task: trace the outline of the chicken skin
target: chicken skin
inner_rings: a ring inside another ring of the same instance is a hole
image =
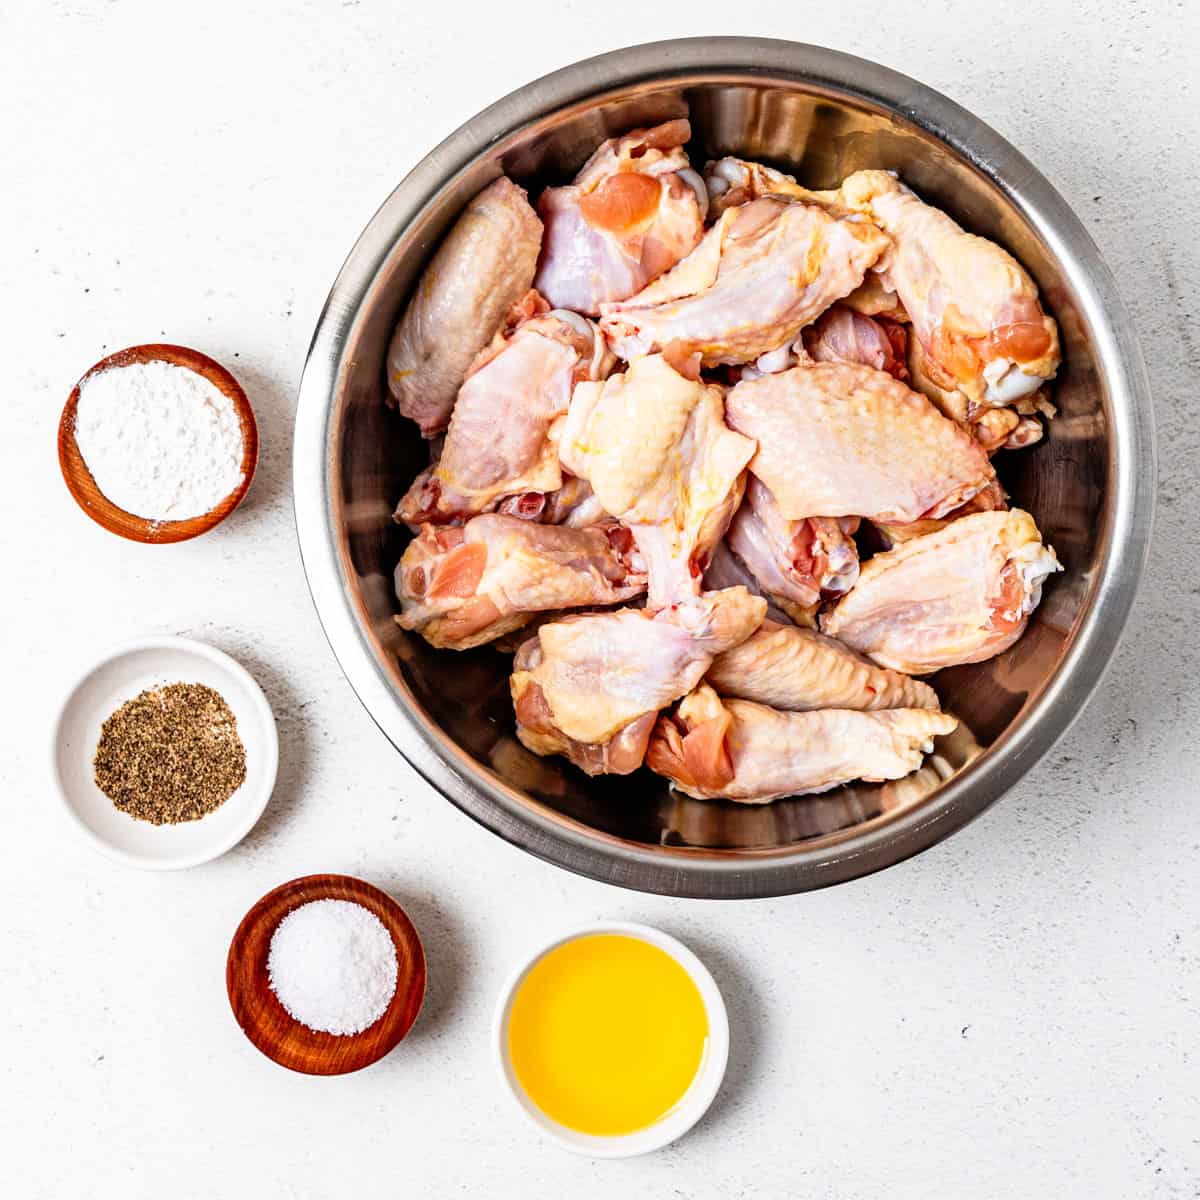
[[[802,340],[804,350],[813,362],[856,363],[886,372],[903,383],[908,380],[907,357],[908,336],[904,326],[885,317],[864,316],[843,304],[838,304],[826,311],[814,324],[803,331]]]
[[[954,521],[939,531],[909,540],[890,551],[878,554],[864,565],[857,585],[821,620],[821,628],[888,669],[920,675],[958,664],[985,661],[1006,650],[1020,637],[1040,600],[1043,579],[1061,568],[1052,548],[1044,545],[1033,518],[1021,509],[970,514]]]
[[[939,519],[923,519],[907,524],[875,522],[874,527],[880,535],[886,549],[891,549],[899,544],[944,528],[951,522],[972,513],[994,511],[1005,511],[1008,507],[1008,497],[998,480],[993,481],[961,506]]]
[[[862,294],[846,298],[847,305],[866,315],[888,315],[913,322],[909,364],[915,384],[950,416],[978,430],[988,448],[1018,448],[1033,444],[1042,433],[1034,414],[1055,415],[1041,389],[1055,375],[1060,359],[1057,326],[1040,305],[1037,288],[1023,267],[998,244],[966,232],[944,212],[924,202],[888,171],[856,171],[835,191],[810,192],[785,173],[728,157],[705,167],[711,216],[761,196],[784,196],[819,205],[839,217],[852,210],[868,218],[892,240],[892,251],[882,257]],[[985,414],[1008,409],[1003,420]]]
[[[477,195],[467,206],[420,277],[390,343],[387,358],[388,391],[402,414],[415,420],[427,439],[445,430],[459,390],[476,356],[486,347],[511,307],[530,289],[542,241],[542,225],[521,188],[502,176]]]
[[[570,475],[564,475],[561,487],[549,493],[529,492],[507,498],[498,507],[496,511],[551,525],[564,525],[576,528],[584,528],[604,520],[608,514],[604,511],[587,481]]]
[[[950,733],[958,724],[957,719],[937,710],[905,708],[876,711],[835,709],[789,713],[743,699],[722,700],[710,686],[702,685],[683,699],[676,712],[658,719],[647,751],[646,764],[688,795],[702,799],[726,799],[744,803],[763,803],[787,796],[819,793],[855,780],[878,781],[900,779],[920,767],[923,755],[933,749],[933,737]]]
[[[685,375],[659,354],[634,360],[628,371],[600,383],[581,383],[576,387],[558,446],[562,464],[571,474],[587,480],[604,510],[631,528],[646,562],[649,576],[649,607],[660,608],[699,594],[699,581],[714,545],[722,536],[741,497],[744,468],[755,452],[755,443],[725,426],[722,388],[699,379],[694,363],[682,363]]]
[[[913,324],[921,377],[929,381],[933,395],[956,420],[973,423],[984,408],[1004,408],[1037,392],[1055,374],[1060,360],[1057,325],[1042,309],[1035,284],[1021,265],[996,243],[966,232],[943,211],[923,202],[888,171],[859,171],[845,179],[838,193],[843,204],[867,215],[890,236],[894,245],[883,276],[898,295]]]
[[[404,628],[420,632],[433,646],[464,650],[492,640],[527,623],[537,613],[570,608],[616,604],[630,600],[645,590],[645,575],[635,568],[632,538],[626,529],[611,521],[585,529],[545,526],[502,514],[482,514],[459,529],[427,525],[407,548],[396,570],[396,589],[403,608],[396,621]]]
[[[737,384],[726,397],[726,418],[731,427],[760,443],[750,471],[767,485],[786,519],[853,516],[900,523],[944,515],[963,504],[992,481],[995,475],[985,452],[964,430],[938,412],[930,402],[880,370],[844,363],[820,363]]]
[[[816,606],[824,599],[840,596],[852,587],[859,574],[858,550],[852,536],[859,522],[857,518],[810,517],[799,521],[787,521],[768,488],[753,475],[746,484],[745,497],[731,523],[725,540],[729,549],[753,575],[765,596],[799,623],[811,624]]]
[[[764,597],[767,602],[767,618],[781,624],[791,624],[792,618],[765,595],[762,586],[741,560],[730,550],[726,538],[715,545],[703,576],[702,587],[708,591],[744,586],[751,594]],[[815,620],[815,616],[810,616],[809,620]]]
[[[865,711],[901,708],[940,708],[938,697],[929,685],[898,672],[878,667],[837,641],[810,629],[778,624],[768,619],[745,642],[716,656],[705,680],[722,696],[747,700],[787,711],[810,711],[824,709],[846,709]]]
[[[853,215],[841,219],[816,206],[770,197],[726,210],[692,253],[665,275],[626,301],[602,305],[601,326],[617,353],[627,360],[674,345],[680,354],[700,353],[703,366],[747,363],[794,340],[801,328],[862,283],[865,273],[888,248],[888,239],[869,222]]]
[[[805,327],[792,343],[761,356],[751,364],[742,368],[736,381],[749,381],[768,374],[776,374],[800,365],[810,365],[817,362],[857,363],[884,371],[902,382],[908,381],[908,334],[904,326],[889,318],[865,316],[853,310],[843,301],[827,310],[811,325]]]
[[[573,178],[548,179],[534,210],[522,188],[502,177],[469,202],[416,283],[387,351],[388,394],[428,441],[429,465],[412,482],[394,514],[416,534],[395,569],[399,624],[440,650],[489,649],[458,661],[471,678],[499,653],[514,656],[509,681],[516,731],[501,729],[492,765],[552,800],[576,790],[544,756],[561,755],[588,775],[627,775],[646,765],[671,781],[681,810],[717,812],[710,826],[729,825],[730,809],[691,804],[684,796],[757,804],[872,781],[880,813],[923,799],[980,749],[922,676],[1005,653],[1025,631],[1048,576],[1062,569],[1028,512],[1010,508],[990,456],[1039,441],[1060,356],[1059,335],[1031,277],[1002,247],[967,232],[885,170],[856,170],[834,190],[811,190],[778,169],[729,156],[706,164],[703,179],[689,164],[692,124],[681,118],[604,140]],[[841,797],[780,814],[792,830],[823,829]],[[727,845],[710,831],[695,844]],[[852,138],[836,156],[864,149]]]
[[[416,479],[399,506],[397,518],[409,524],[455,523],[498,506],[506,497],[555,491],[564,483],[556,445],[557,427],[567,411],[574,386],[580,379],[604,379],[614,363],[594,325],[578,314],[553,310],[533,291],[511,315],[512,319],[477,359],[459,393],[440,458]]]
[[[687,255],[702,238],[707,197],[698,174],[690,170],[683,146],[691,136],[689,121],[680,119],[604,142],[591,156],[571,185],[546,189],[537,203],[546,228],[535,286],[553,305],[596,316],[602,303],[631,297]]]
[[[761,623],[767,604],[741,588],[732,588],[654,613],[642,609],[572,616],[543,627],[518,650],[510,685],[521,743],[537,754],[563,753],[588,774],[626,774],[640,767],[657,713],[696,685],[719,653],[743,641]]]
[[[760,198],[773,196],[814,204],[839,217],[851,216],[851,210],[844,205],[838,192],[813,191],[803,187],[792,176],[760,164],[731,157],[708,162],[704,170],[704,179],[709,198],[709,220],[716,220],[728,209]],[[885,317],[897,322],[908,322],[908,317],[899,298],[881,273],[886,254],[866,274],[861,284],[841,301],[844,306],[866,317]]]

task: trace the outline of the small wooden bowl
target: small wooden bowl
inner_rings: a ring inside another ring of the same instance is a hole
[[[240,504],[252,482],[258,458],[258,433],[254,412],[244,392],[232,374],[214,360],[191,348],[168,344],[144,344],[118,351],[95,364],[75,385],[62,412],[58,433],[58,453],[61,471],[70,492],[83,511],[105,529],[127,539],[144,543],[173,543],[196,537],[214,528]],[[192,370],[205,378],[232,400],[240,420],[243,444],[242,481],[235,490],[208,513],[184,520],[159,522],[123,511],[102,493],[90,472],[75,440],[75,420],[81,385],[90,375],[108,369],[157,360]]]
[[[227,959],[227,991],[235,1018],[250,1041],[269,1058],[294,1071],[316,1075],[334,1075],[356,1071],[384,1057],[406,1036],[421,1009],[426,985],[426,962],[419,935],[402,908],[383,891],[361,880],[343,875],[322,874],[297,878],[270,891],[250,909],[233,937]],[[396,991],[386,1011],[372,1026],[358,1034],[343,1036],[311,1030],[286,1012],[268,983],[267,962],[271,940],[282,918],[300,905],[323,899],[345,900],[361,904],[381,920],[393,937],[398,967]]]

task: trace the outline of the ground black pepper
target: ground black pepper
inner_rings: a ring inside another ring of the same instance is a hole
[[[156,825],[175,824],[203,817],[223,804],[246,779],[245,750],[237,731],[236,717],[218,692],[202,684],[174,683],[148,689],[113,712],[104,722],[93,762],[95,782],[119,810]]]

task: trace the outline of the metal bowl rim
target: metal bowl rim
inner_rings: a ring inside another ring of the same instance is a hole
[[[770,39],[728,37],[680,39],[629,47],[575,63],[509,94],[463,124],[415,166],[372,217],[336,279],[316,327],[301,381],[293,453],[294,505],[302,562],[319,619],[342,670],[369,714],[415,769],[437,790],[489,830],[533,854],[583,875],[635,889],[676,896],[746,898],[788,894],[851,879],[895,864],[941,840],[984,811],[1034,765],[1069,728],[1102,678],[1128,618],[1148,552],[1156,477],[1153,416],[1148,379],[1132,323],[1096,246],[1061,196],[1019,152],[983,122],[940,93],[889,68],[825,47]],[[448,181],[513,132],[570,106],[639,85],[710,81],[714,76],[755,85],[775,81],[853,100],[912,123],[984,174],[1041,237],[1075,289],[1091,330],[1108,388],[1112,420],[1108,526],[1092,589],[1067,650],[1053,675],[983,756],[910,811],[827,848],[799,844],[764,855],[697,856],[682,848],[649,850],[545,815],[533,801],[515,807],[458,750],[430,737],[423,720],[398,697],[358,622],[334,539],[331,482],[332,398],[353,324],[375,278],[401,234]]]

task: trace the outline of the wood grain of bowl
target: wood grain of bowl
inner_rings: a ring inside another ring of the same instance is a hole
[[[64,407],[58,428],[58,457],[64,481],[82,511],[108,531],[130,540],[151,544],[175,543],[193,538],[214,529],[242,502],[252,483],[258,456],[258,432],[254,411],[241,386],[228,370],[211,358],[191,348],[170,344],[143,344],[121,350],[96,363],[74,387]],[[75,440],[75,421],[81,386],[88,377],[100,371],[154,361],[159,361],[192,370],[213,384],[233,403],[239,418],[243,442],[242,480],[235,489],[208,513],[182,520],[158,521],[129,513],[117,506],[99,489]]]
[[[344,875],[320,874],[295,879],[268,892],[247,912],[233,938],[227,958],[226,984],[233,1015],[248,1038],[263,1054],[290,1070],[313,1075],[335,1075],[357,1071],[383,1058],[407,1035],[421,1008],[426,988],[426,962],[419,934],[400,905],[381,890],[361,880]],[[344,1036],[314,1031],[292,1017],[278,1000],[268,981],[267,962],[272,937],[283,918],[302,905],[327,898],[358,903],[374,914],[389,931],[395,947],[398,968],[396,990],[385,1012],[374,1024],[357,1034]]]

